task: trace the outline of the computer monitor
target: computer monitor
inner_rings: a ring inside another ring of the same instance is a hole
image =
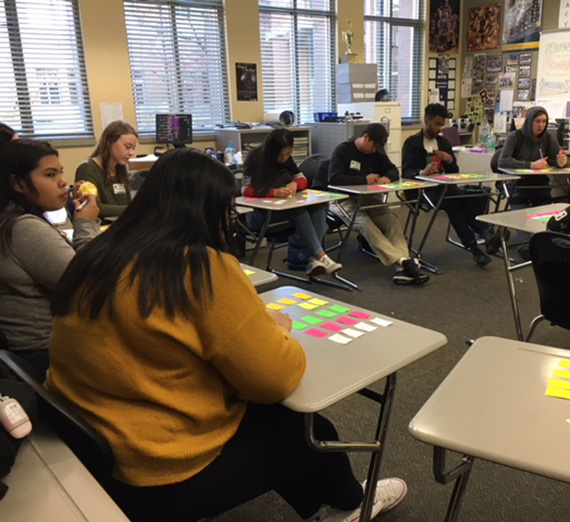
[[[172,144],[176,147],[181,147],[192,143],[192,114],[156,114],[156,139],[157,143]]]

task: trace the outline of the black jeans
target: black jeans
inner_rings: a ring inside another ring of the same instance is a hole
[[[362,487],[353,475],[348,456],[343,453],[318,453],[309,448],[304,438],[303,416],[280,405],[263,406],[250,404],[246,414],[236,434],[226,445],[219,456],[201,472],[185,481],[176,484],[154,487],[134,487],[116,483],[116,490],[121,506],[132,521],[165,522],[189,522],[216,515],[250,500],[271,490],[275,490],[304,518],[310,517],[324,504],[347,510],[357,509],[363,498]],[[315,434],[318,439],[338,440],[336,429],[326,418],[315,415]]]

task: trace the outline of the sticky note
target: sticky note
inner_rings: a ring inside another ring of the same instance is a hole
[[[377,329],[377,327],[363,322],[359,322],[353,326],[356,328],[367,332],[369,332],[373,331]]]
[[[328,310],[322,310],[315,313],[318,313],[316,314],[324,317],[331,318],[336,317],[338,314],[334,312],[332,312]]]
[[[284,306],[273,303],[270,303],[266,305],[266,308],[272,310],[281,310],[285,308]]]
[[[314,304],[318,306],[322,306],[328,304],[328,302],[317,298],[313,298],[308,301],[308,302]]]
[[[299,307],[307,310],[313,310],[317,308],[318,308],[318,306],[313,304],[311,304],[308,302],[304,302],[300,304],[299,303]]]
[[[363,333],[365,332],[358,331],[351,328],[346,328],[342,330],[342,333],[350,336],[354,338],[357,338],[365,334]]]
[[[570,423],[570,419],[566,419],[566,421],[569,425]]]
[[[310,299],[313,297],[309,295],[300,292],[298,293],[293,294],[293,297],[297,297],[296,298],[305,300]]]
[[[319,338],[327,337],[329,334],[326,332],[316,329],[312,328],[314,329],[306,330],[308,331],[304,332],[312,336]]]
[[[302,317],[301,320],[307,323],[315,325],[323,322],[324,321],[320,319],[312,316],[304,316],[306,317]]]
[[[255,272],[251,270],[245,269],[244,268],[244,273],[248,276],[255,274]]]
[[[570,360],[566,359],[561,359],[558,364],[558,366],[566,368],[570,368]]]
[[[565,399],[570,400],[570,390],[566,390],[561,388],[558,388],[548,387],[546,391],[546,395],[552,397],[561,398]]]
[[[348,312],[349,310],[349,308],[339,305],[333,305],[329,307],[331,308],[330,309],[336,312],[343,313]]]
[[[292,305],[297,304],[297,301],[287,298],[283,298],[278,300],[278,303],[281,303],[285,305]]]
[[[373,317],[375,318],[370,319],[370,323],[371,322],[380,326],[386,327],[391,325],[392,323],[392,321],[385,320],[378,317]]]
[[[336,321],[347,325],[349,326],[353,326],[357,324],[359,322],[355,320],[347,317],[343,317],[336,320]]]
[[[284,200],[278,200],[273,203],[276,205],[280,205],[286,203],[286,200],[282,199]]]
[[[351,337],[346,337],[342,335],[338,334],[334,334],[328,338],[330,340],[337,343],[342,344],[346,344],[352,341]]]
[[[339,332],[339,331],[343,330],[343,327],[336,325],[332,323],[324,323],[326,324],[322,324],[321,327],[322,328],[335,332]]]
[[[570,382],[556,379],[550,379],[548,383],[548,387],[552,387],[570,390]]]
[[[554,377],[558,377],[570,380],[570,371],[564,370],[555,370],[553,375]]]
[[[293,321],[292,324],[292,328],[298,330],[303,330],[307,328],[308,326],[305,324],[295,321]]]
[[[371,316],[371,315],[366,313],[357,311],[354,311],[347,314],[353,317],[355,317],[359,319],[363,319],[365,320],[370,318]]]

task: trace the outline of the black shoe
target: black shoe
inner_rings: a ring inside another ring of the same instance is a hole
[[[521,257],[524,261],[530,261],[531,259],[530,250],[528,245],[522,245],[518,250],[518,252]]]
[[[484,236],[486,246],[486,250],[487,254],[492,255],[496,253],[499,249],[501,245],[501,234],[499,230],[495,231],[490,227],[484,231],[483,238]]]
[[[422,285],[428,282],[430,278],[426,275],[422,274],[418,274],[416,277],[412,277],[406,274],[404,268],[398,268],[395,274],[392,279],[395,284],[400,285]]]
[[[403,260],[402,264],[402,268],[405,274],[410,277],[414,279],[418,278],[420,275],[420,270],[419,272],[420,267],[419,262],[414,258]]]
[[[467,248],[472,254],[475,261],[477,265],[481,268],[485,266],[491,262],[491,258],[482,251],[477,245],[477,243],[471,243]]]

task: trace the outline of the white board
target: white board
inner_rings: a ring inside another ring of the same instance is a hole
[[[544,106],[548,110],[550,119],[566,116],[566,102],[570,101],[570,31],[566,30],[541,32],[538,57],[536,99],[536,104]]]

